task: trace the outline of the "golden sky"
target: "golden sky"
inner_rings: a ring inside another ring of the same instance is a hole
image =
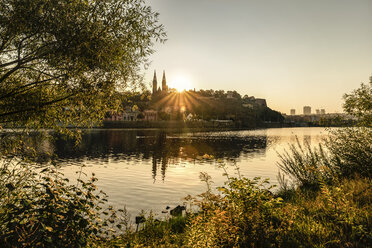
[[[270,108],[286,113],[293,107],[301,114],[303,105],[310,105],[312,109],[325,108],[327,112],[342,112],[342,95],[358,87],[361,82],[367,82],[372,70],[372,0],[222,0],[148,0],[147,3],[160,13],[160,22],[164,24],[168,35],[168,42],[155,46],[156,52],[150,59],[152,63],[146,72],[146,82],[152,82],[153,70],[157,69],[158,81],[161,81],[162,70],[166,70],[167,78],[170,85],[184,82],[189,88],[235,90],[242,94],[266,99]]]

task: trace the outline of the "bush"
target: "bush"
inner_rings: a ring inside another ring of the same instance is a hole
[[[216,195],[208,191],[195,199],[196,204],[200,207],[201,211],[195,217],[191,218],[190,223],[186,231],[186,247],[265,247],[271,243],[275,243],[276,232],[275,228],[278,224],[277,213],[278,208],[281,204],[281,198],[277,198],[268,190],[272,187],[265,189],[268,183],[267,179],[262,181],[258,178],[251,180],[244,178],[229,178],[226,187],[219,188],[223,195]]]
[[[372,195],[371,180],[366,178],[346,179],[337,182],[337,185],[331,185],[321,184],[319,191],[308,190],[307,188],[298,188],[292,191],[292,196],[290,200],[283,201],[280,197],[274,195],[264,188],[268,181],[251,180],[244,178],[230,178],[227,187],[219,188],[223,195],[214,195],[207,191],[196,199],[197,204],[201,207],[201,211],[194,216],[190,216],[190,223],[186,230],[186,238],[185,243],[186,247],[367,247],[372,241],[371,221],[369,214],[372,210]]]
[[[337,170],[339,175],[343,177],[351,177],[357,174],[371,178],[372,176],[372,128],[368,128],[362,127],[358,128],[346,128],[338,129],[332,132],[329,139],[326,144],[327,147],[331,155],[333,165]]]
[[[94,247],[163,247],[182,247],[184,240],[184,233],[187,221],[187,217],[180,216],[168,218],[166,220],[162,221],[155,219],[154,215],[151,212],[147,217],[144,223],[141,224],[141,228],[135,232],[131,229],[112,239],[105,240],[91,245]],[[145,217],[143,212],[141,216]]]
[[[29,171],[35,171],[35,168],[25,168],[17,171],[18,177],[9,176],[9,171],[4,171],[5,166],[2,171],[2,178],[6,184],[0,190],[6,197],[0,199],[0,244],[4,247],[79,247],[86,246],[89,242],[103,238],[113,234],[111,226],[120,221],[120,219],[110,206],[106,209],[101,208],[107,199],[103,192],[96,192],[96,187],[94,183],[97,179],[93,175],[89,180],[85,181],[78,179],[77,184],[73,185],[59,173],[54,169],[46,168],[37,173]],[[6,180],[9,179],[14,180],[14,178],[18,178],[18,182]]]

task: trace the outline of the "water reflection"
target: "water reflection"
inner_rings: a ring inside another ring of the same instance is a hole
[[[270,178],[270,183],[277,184],[276,177],[278,173],[278,152],[283,153],[284,149],[288,149],[288,145],[297,143],[297,139],[301,144],[308,142],[314,147],[329,134],[322,128],[284,128],[282,129],[269,129],[245,131],[188,133],[175,133],[162,130],[100,130],[96,129],[87,131],[83,134],[82,141],[76,146],[74,140],[66,140],[60,137],[54,138],[51,132],[36,133],[28,136],[24,143],[30,146],[35,147],[39,154],[43,154],[41,161],[48,162],[48,154],[56,155],[61,166],[61,172],[74,183],[78,176],[75,172],[81,170],[88,175],[95,173],[98,179],[97,186],[109,195],[109,203],[117,207],[121,207],[125,205],[132,216],[136,216],[141,209],[148,210],[152,209],[156,213],[161,213],[165,206],[174,207],[182,203],[181,199],[189,194],[194,195],[202,193],[206,188],[204,183],[199,180],[199,172],[206,172],[211,176],[213,181],[212,188],[223,185],[226,180],[217,160],[221,160],[227,165],[226,169],[231,177],[236,175],[235,165],[240,168],[240,174],[249,178],[260,176],[264,178]],[[205,154],[212,155],[215,159],[203,159]]]
[[[122,161],[152,162],[151,174],[154,181],[160,174],[163,181],[165,177],[167,169],[170,164],[178,164],[184,161],[191,163],[212,163],[212,161],[204,158],[210,157],[224,161],[238,161],[249,156],[249,154],[260,155],[264,156],[267,146],[267,137],[264,133],[260,135],[250,136],[232,135],[232,133],[170,133],[163,130],[91,130],[84,133],[80,144],[76,145],[74,141],[61,138],[57,138],[54,142],[54,151],[57,156],[60,163],[65,164],[78,164],[84,161],[89,160],[95,163],[114,163]]]

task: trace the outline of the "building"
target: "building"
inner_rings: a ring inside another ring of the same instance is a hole
[[[165,71],[163,71],[162,86],[162,88],[160,88],[160,85],[158,89],[157,80],[156,71],[154,71],[153,86],[152,94],[156,94],[162,92],[168,93],[168,88],[166,80]]]
[[[304,106],[303,109],[303,114],[306,115],[310,115],[311,113],[311,107],[309,106]]]
[[[256,104],[263,107],[267,107],[266,99],[264,99],[256,98],[255,101]]]
[[[132,108],[128,107],[122,112],[114,113],[112,112],[108,113],[107,117],[104,119],[107,121],[137,121],[138,119],[138,114],[141,113],[137,110],[133,110]]]
[[[327,114],[326,113],[325,109],[321,109],[320,112],[320,114],[325,115],[323,114]]]
[[[144,120],[147,121],[157,121],[158,119],[158,112],[154,110],[146,110],[143,112],[144,118]]]
[[[296,110],[295,109],[291,109],[290,111],[290,115],[295,115],[296,114]]]
[[[163,92],[168,92],[168,87],[166,81],[165,71],[163,71],[162,87],[162,89]]]
[[[316,114],[319,115],[320,114],[320,110],[318,109],[316,109]]]
[[[157,86],[157,82],[156,71],[154,71],[153,84],[153,88],[152,93],[154,94],[158,91]]]

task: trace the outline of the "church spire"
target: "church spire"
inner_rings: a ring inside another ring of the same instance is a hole
[[[162,86],[162,90],[166,92],[168,91],[168,88],[166,82],[165,69],[163,72]]]
[[[157,91],[157,83],[156,70],[154,70],[153,85],[153,93],[154,95]]]

